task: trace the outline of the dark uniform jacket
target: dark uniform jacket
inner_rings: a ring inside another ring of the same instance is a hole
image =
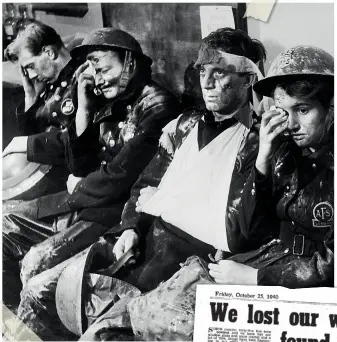
[[[61,132],[66,129],[71,125],[75,118],[77,103],[76,96],[76,82],[73,76],[77,65],[72,59],[61,71],[56,81],[51,84],[47,84],[45,90],[28,110],[24,112],[24,103],[20,104],[16,112],[18,126],[20,135],[28,136],[27,145],[27,159],[32,162],[43,164],[52,165],[52,166],[42,179],[35,184],[28,190],[18,195],[15,199],[28,200],[34,199],[44,195],[58,192],[66,188],[66,183],[69,173],[65,158],[65,147],[61,139]]]
[[[59,132],[65,128],[69,127],[75,118],[76,108],[77,105],[73,95],[75,81],[73,77],[76,67],[75,61],[71,60],[61,71],[57,80],[53,83],[47,85],[44,91],[32,106],[26,111],[22,111],[24,104],[21,104],[17,109],[17,118],[20,134],[28,136],[27,149],[27,157],[29,161],[45,164],[60,165],[65,165],[64,152],[64,147],[59,137]]]
[[[171,162],[175,152],[181,145],[196,124],[200,121],[203,116],[210,115],[207,111],[192,110],[181,115],[170,133],[165,130],[160,140],[160,147],[158,152],[146,169],[142,173],[137,182],[132,189],[131,196],[124,209],[120,226],[114,228],[105,234],[105,238],[127,229],[135,229],[141,237],[146,235],[153,217],[146,214],[140,214],[135,211],[136,203],[138,199],[140,190],[148,186],[157,187]],[[231,184],[228,196],[227,210],[225,212],[227,235],[229,249],[233,253],[250,249],[261,245],[261,242],[252,241],[248,240],[241,234],[238,222],[238,214],[241,201],[242,190],[257,157],[258,135],[258,131],[259,125],[254,112],[248,110],[247,115],[247,122],[242,122],[246,127],[250,127],[250,131],[241,144],[237,157],[231,180]],[[199,134],[199,148],[201,142]],[[211,194],[205,194],[205,196],[211,196]]]
[[[334,201],[333,140],[332,136],[329,144],[312,153],[301,149],[291,142],[284,142],[273,158],[270,172],[266,177],[262,177],[254,168],[243,191],[243,205],[240,212],[240,222],[242,234],[248,239],[268,236],[277,238],[258,250],[233,257],[234,260],[245,263],[259,269],[258,274],[258,285],[276,285],[294,288],[300,287],[333,286],[333,205]]]
[[[109,213],[113,205],[123,205],[129,197],[130,190],[139,175],[155,154],[162,128],[180,113],[180,105],[176,98],[154,82],[150,81],[146,84],[138,85],[125,97],[107,104],[106,106],[96,113],[93,120],[81,135],[77,137],[73,126],[62,134],[61,139],[65,145],[66,160],[71,173],[83,178],[76,186],[71,196],[65,191],[49,196],[45,196],[39,200],[38,211],[39,218],[57,215],[72,211],[79,211],[79,219],[97,222],[111,227]]]

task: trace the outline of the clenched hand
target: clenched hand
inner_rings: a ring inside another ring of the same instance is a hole
[[[80,177],[77,177],[72,174],[70,174],[67,181],[67,189],[69,194],[72,194],[75,188],[79,181],[80,181],[84,178]]]
[[[208,264],[209,269],[209,273],[211,277],[213,277],[216,282],[221,284],[238,285],[257,285],[257,274],[258,270],[253,268],[253,267],[238,263],[234,261],[230,260],[222,260],[217,264]]]

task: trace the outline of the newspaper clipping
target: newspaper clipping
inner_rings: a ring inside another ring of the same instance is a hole
[[[332,288],[289,290],[281,287],[264,287],[217,285],[198,285],[195,318],[194,341],[222,342],[267,342],[271,341],[290,342],[332,342],[337,340],[337,301],[336,290]]]

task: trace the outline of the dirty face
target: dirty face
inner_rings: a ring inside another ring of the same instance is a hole
[[[246,77],[239,73],[229,71],[222,68],[221,64],[216,63],[202,65],[199,69],[200,79],[200,83],[204,100],[208,110],[224,115],[233,113],[245,101],[247,94],[247,89],[245,85]]]
[[[100,89],[105,98],[109,99],[113,99],[118,95],[119,91],[119,82],[123,69],[123,64],[119,57],[118,53],[114,51],[95,51],[88,54],[87,58],[92,64],[95,70],[95,81],[96,87]]]
[[[324,108],[318,100],[311,100],[294,97],[290,97],[281,87],[276,87],[274,94],[274,98],[275,106],[284,110],[288,113],[288,130],[290,135],[296,144],[300,147],[306,147],[317,148],[324,138],[327,129],[326,121],[328,110]]]
[[[49,51],[44,50],[38,55],[33,55],[28,49],[23,47],[19,54],[19,63],[25,71],[28,78],[32,80],[35,80],[39,82],[52,82],[56,80],[58,76],[59,71],[57,66],[53,59],[48,52]]]

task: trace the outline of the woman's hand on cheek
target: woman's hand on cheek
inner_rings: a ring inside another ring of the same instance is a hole
[[[281,109],[276,109],[273,105],[269,111],[265,112],[262,116],[260,131],[259,136],[259,150],[256,162],[256,167],[260,173],[265,175],[267,174],[271,158],[273,154],[277,141],[277,137],[287,129],[288,125],[288,114]]]

